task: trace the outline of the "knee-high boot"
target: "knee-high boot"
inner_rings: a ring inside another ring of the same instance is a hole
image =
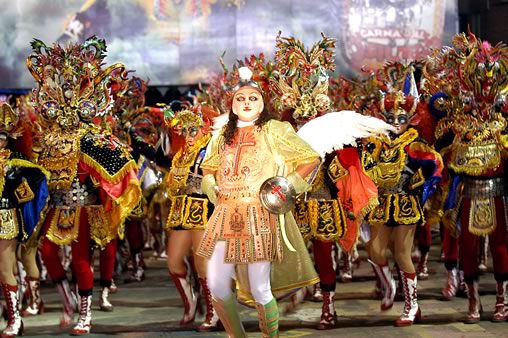
[[[84,335],[89,334],[92,324],[92,313],[91,309],[92,299],[92,294],[85,296],[80,296],[80,306],[79,317],[78,321],[76,325],[73,329],[71,333],[73,335]]]
[[[171,276],[184,303],[184,315],[181,321],[180,320],[180,325],[186,325],[194,322],[195,317],[197,309],[197,298],[195,294],[192,286],[185,273],[183,274],[170,273]]]
[[[412,325],[415,320],[420,320],[421,316],[421,311],[417,301],[417,280],[416,273],[410,273],[401,271],[401,275],[403,286],[404,302],[404,306],[403,311],[400,318],[395,322],[395,326],[408,326]]]
[[[236,299],[234,295],[231,295],[228,299],[224,300],[217,299],[212,296],[212,301],[214,308],[217,312],[220,319],[227,333],[230,338],[242,338],[247,337],[243,326],[240,320]]]
[[[2,283],[1,285],[7,308],[8,322],[7,326],[2,333],[1,338],[7,338],[14,337],[19,335],[23,335],[24,328],[22,320],[20,314],[19,309],[18,286]]]
[[[385,311],[391,309],[393,305],[395,297],[396,291],[396,286],[390,268],[388,264],[381,266],[377,264],[370,260],[368,261],[372,266],[374,270],[377,277],[381,283],[383,292],[383,297],[380,308],[381,308],[381,311]]]
[[[206,307],[206,314],[205,321],[196,329],[200,332],[208,332],[216,330],[220,328],[220,324],[219,317],[213,306],[212,301],[212,297],[210,291],[208,287],[207,280],[206,278],[198,278],[201,285],[202,294],[205,301]]]
[[[262,333],[262,337],[265,338],[279,337],[279,312],[276,299],[272,297],[272,300],[268,303],[263,305],[263,304],[256,303],[256,308],[258,312],[259,326]]]
[[[447,300],[451,300],[451,298],[455,297],[456,294],[458,289],[459,280],[458,271],[455,267],[450,270],[448,270],[448,274],[447,281],[445,288],[443,288],[442,293],[444,299]]]
[[[429,252],[422,252],[422,253],[419,260],[418,269],[418,279],[423,280],[424,280],[428,279],[429,275],[428,266],[428,262]]]

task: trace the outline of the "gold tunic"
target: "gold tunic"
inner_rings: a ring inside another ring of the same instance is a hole
[[[277,175],[284,176],[293,171],[299,164],[312,162],[319,157],[306,143],[297,136],[289,123],[271,121],[260,129],[255,126],[239,128],[231,145],[226,145],[221,134],[217,135],[212,139],[201,167],[215,172],[219,191],[215,210],[210,218],[198,251],[199,255],[209,258],[213,252],[216,241],[226,241],[226,252],[225,263],[248,263],[262,261],[281,261],[283,254],[281,236],[277,215],[271,214],[262,207],[259,198],[260,185],[267,179]]]
[[[206,146],[212,137],[208,134],[202,137],[197,143],[192,146],[184,147],[174,156],[171,168],[167,178],[169,205],[170,205],[168,217],[166,224],[166,229],[204,230],[205,226],[208,221],[209,205],[209,201],[201,190],[201,181],[202,177],[200,169],[200,163],[203,155],[199,155]]]

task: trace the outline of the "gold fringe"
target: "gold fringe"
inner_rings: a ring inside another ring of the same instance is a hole
[[[20,159],[14,158],[16,159],[12,159],[8,162],[10,162],[11,166],[16,166],[26,168],[33,168],[38,169],[43,173],[49,183],[49,181],[51,177],[51,173],[41,166],[26,160]]]
[[[359,214],[356,219],[357,220],[358,220],[360,224],[370,212],[376,208],[380,204],[378,199],[377,197],[374,197],[370,198],[366,206],[365,206],[360,210]]]
[[[142,194],[137,179],[131,179],[127,187],[124,192],[117,200],[113,200],[113,206],[112,210],[108,213],[108,217],[110,224],[112,228],[116,229],[115,232],[117,232],[120,225],[122,224],[139,202]]]
[[[80,155],[80,159],[86,164],[91,167],[99,173],[102,177],[107,179],[108,182],[115,184],[120,182],[130,170],[138,170],[137,164],[134,160],[130,160],[118,171],[114,175],[110,175],[100,164],[91,157],[81,151]]]

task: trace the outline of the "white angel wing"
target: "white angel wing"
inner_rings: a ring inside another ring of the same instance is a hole
[[[396,132],[394,127],[377,118],[362,115],[353,111],[340,111],[326,114],[309,121],[301,127],[297,134],[308,143],[316,151],[324,158],[324,154],[337,150],[342,149],[344,145],[351,145],[356,146],[356,139],[369,137],[381,134],[386,134],[390,131]]]
[[[229,114],[225,113],[213,118],[212,133],[215,133],[221,130],[227,123],[229,118]]]

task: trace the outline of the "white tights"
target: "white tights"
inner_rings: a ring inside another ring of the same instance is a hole
[[[215,246],[213,253],[208,263],[207,274],[208,283],[211,294],[216,298],[223,300],[227,299],[232,296],[231,282],[235,275],[235,264],[224,263],[225,251],[225,241],[218,241]],[[271,262],[258,262],[248,264],[248,277],[252,295],[256,303],[265,305],[273,299],[270,282]]]

